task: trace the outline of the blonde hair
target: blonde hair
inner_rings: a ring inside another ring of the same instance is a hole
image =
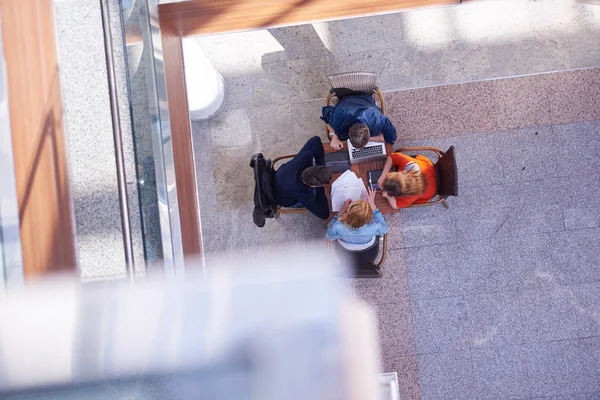
[[[409,196],[414,196],[421,195],[424,193],[426,186],[426,179],[425,175],[418,171],[402,171],[390,173],[385,177],[382,187],[382,189],[392,196],[400,196],[404,195]]]
[[[342,214],[339,219],[341,221],[345,224],[355,229],[359,228],[363,226],[372,220],[373,216],[373,211],[368,203],[364,200],[356,200],[351,203],[346,213]]]

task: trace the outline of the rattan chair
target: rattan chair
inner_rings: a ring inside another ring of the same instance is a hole
[[[334,105],[338,102],[338,96],[355,94],[371,94],[384,115],[386,114],[386,110],[384,98],[382,93],[376,85],[376,74],[369,72],[348,72],[329,76],[328,79],[332,87],[326,97],[325,102],[325,106]],[[327,135],[331,140],[331,134],[326,126]]]
[[[417,207],[430,206],[440,204],[447,208],[449,207],[447,199],[450,196],[458,196],[458,185],[457,166],[454,151],[454,146],[452,146],[445,152],[438,148],[427,146],[420,146],[418,147],[412,147],[400,148],[395,152],[410,153],[417,153],[427,151],[432,152],[436,155],[437,159],[434,163],[436,170],[436,174],[438,182],[436,195],[427,203],[415,204],[410,205],[408,208],[413,208]]]
[[[339,244],[334,241],[327,241],[329,250],[333,253],[337,254],[339,258],[348,263],[351,269],[350,273],[352,278],[379,278],[383,276],[382,268],[387,258],[387,233],[377,237],[374,245],[368,249],[360,251],[350,251],[343,248]],[[379,261],[375,261],[379,256]],[[381,248],[381,257],[379,255]]]
[[[295,208],[283,207],[277,204],[277,211],[276,218],[278,218],[280,214],[284,214],[301,213],[309,211],[305,207]],[[294,158],[297,154],[288,154],[286,155],[282,155],[275,158],[271,160],[271,166],[274,172],[276,170],[276,164],[281,161]]]

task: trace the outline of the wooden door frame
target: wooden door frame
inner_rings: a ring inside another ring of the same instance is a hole
[[[73,271],[77,269],[72,198],[70,190],[60,82],[59,77],[55,33],[53,0],[0,0],[2,38],[6,65],[9,113],[19,218],[19,225],[24,277],[29,278],[60,270]]]

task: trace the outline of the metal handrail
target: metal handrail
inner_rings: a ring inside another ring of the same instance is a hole
[[[127,191],[126,180],[125,167],[119,109],[113,52],[109,10],[107,0],[100,0],[106,62],[110,104],[111,112],[113,136],[115,151],[118,190],[121,222],[127,278],[133,283],[135,280],[135,274],[132,239]]]

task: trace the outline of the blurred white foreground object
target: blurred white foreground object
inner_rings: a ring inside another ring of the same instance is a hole
[[[201,120],[206,119],[214,115],[219,109],[223,103],[224,99],[224,82],[222,76],[212,65],[195,38],[185,38],[182,42],[186,85],[189,111],[191,120]]]
[[[196,275],[189,261],[185,280],[149,280],[132,286],[125,282],[105,282],[82,285],[70,279],[35,283],[10,292],[0,302],[0,398],[26,400],[37,399],[128,399],[323,400],[378,400],[379,355],[374,311],[346,296],[335,268],[320,247],[301,251],[286,250],[275,254],[263,253],[212,261],[206,277]]]

